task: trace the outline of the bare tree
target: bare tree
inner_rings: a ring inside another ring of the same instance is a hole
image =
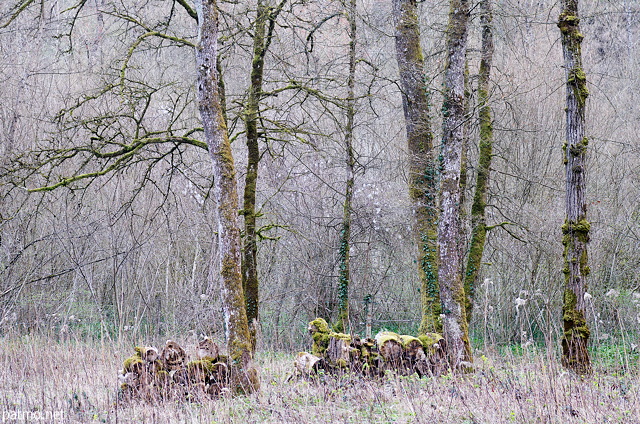
[[[585,316],[585,296],[587,288],[587,277],[591,271],[588,265],[587,247],[589,240],[590,224],[587,220],[587,207],[585,190],[586,182],[586,153],[588,140],[585,136],[585,109],[588,92],[585,73],[582,64],[581,43],[583,39],[579,24],[578,0],[563,0],[561,12],[558,23],[562,36],[562,44],[566,82],[566,141],[564,147],[564,158],[566,177],[566,218],[562,228],[563,234],[565,287],[563,301],[563,319],[564,331],[562,341],[562,362],[564,366],[580,374],[589,374],[592,370],[587,348],[590,332]]]
[[[465,306],[465,297],[461,271],[462,270],[459,244],[461,204],[460,176],[465,120],[465,69],[467,42],[469,6],[467,0],[450,0],[449,22],[447,28],[447,61],[445,66],[443,114],[443,136],[441,150],[441,160],[440,217],[438,225],[438,254],[439,259],[438,276],[443,318],[443,334],[447,342],[448,356],[452,368],[457,369],[472,360]]]
[[[478,282],[480,267],[485,245],[487,228],[485,211],[486,207],[488,187],[491,166],[493,143],[493,126],[491,112],[491,108],[489,104],[490,90],[490,79],[494,48],[493,41],[492,15],[491,0],[481,0],[480,6],[482,33],[481,59],[478,80],[478,92],[480,136],[479,147],[479,153],[475,189],[471,211],[472,230],[468,256],[464,276],[464,287],[466,299],[466,307],[467,321],[470,322],[474,303],[475,293]]]
[[[216,68],[218,49],[218,16],[216,0],[199,0],[198,43],[196,49],[196,61],[198,72],[198,97],[205,137],[213,166],[214,194],[217,205],[216,212],[218,224],[218,245],[219,253],[217,257],[221,278],[221,289],[229,352],[236,370],[233,383],[235,391],[252,392],[259,388],[259,380],[252,362],[252,344],[248,324],[242,286],[240,226],[238,216],[238,196],[234,162],[221,103],[218,81],[219,76]]]
[[[244,240],[242,252],[242,265],[243,287],[253,347],[255,349],[256,337],[259,315],[259,281],[257,257],[258,249],[257,243],[258,239],[256,200],[259,163],[261,156],[259,142],[261,136],[259,132],[260,108],[263,95],[263,86],[265,57],[269,49],[274,33],[276,19],[287,0],[283,0],[275,7],[268,6],[264,0],[257,0],[257,8],[253,31],[253,54],[250,75],[250,85],[247,99],[243,114],[246,132],[247,160],[245,179],[242,214],[244,218]]]
[[[349,331],[351,327],[349,323],[349,305],[350,271],[351,232],[352,218],[352,205],[356,167],[356,163],[354,150],[355,112],[356,101],[355,94],[356,71],[357,24],[356,7],[356,0],[349,0],[345,12],[349,26],[349,47],[348,58],[347,95],[345,105],[346,125],[344,131],[344,140],[345,144],[347,180],[345,186],[345,196],[343,206],[343,214],[340,233],[338,291],[338,317],[335,327],[337,331]]]
[[[420,34],[418,22],[417,5],[416,0],[393,0],[393,13],[395,24],[395,36],[396,56],[399,70],[409,158],[409,191],[413,208],[415,238],[417,243],[417,259],[421,298],[421,314],[420,333],[437,332],[441,330],[440,314],[441,310],[438,282],[438,272],[436,247],[437,233],[437,172],[433,155],[433,138],[429,113],[429,99],[427,82],[424,72],[424,58],[420,41]]]

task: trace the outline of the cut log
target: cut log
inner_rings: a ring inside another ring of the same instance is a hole
[[[316,370],[316,364],[321,361],[321,358],[306,352],[299,352],[294,362],[294,366],[297,374],[300,375],[309,375]]]
[[[118,377],[121,384],[120,389],[123,401],[132,398],[153,401],[175,397],[199,401],[204,396],[218,396],[227,392],[230,385],[229,368],[226,363],[227,357],[219,354],[219,348],[213,341],[205,337],[196,347],[195,354],[198,359],[187,363],[187,356],[183,348],[176,342],[168,340],[160,355],[155,347],[135,347],[135,354],[125,360]],[[238,380],[238,384],[244,384],[258,376],[245,373]],[[242,370],[238,370],[236,374],[241,375]]]
[[[182,368],[184,364],[186,359],[186,355],[184,349],[177,343],[171,340],[168,340],[165,345],[162,351],[160,358],[163,362],[165,369],[170,371],[175,370]]]
[[[376,339],[379,354],[383,361],[380,367],[383,372],[387,370],[399,370],[403,365],[403,358],[404,354],[403,349],[402,340],[398,334],[393,332],[385,331],[377,334]]]
[[[208,360],[214,362],[218,361],[219,353],[219,348],[217,344],[213,342],[210,338],[205,336],[202,340],[199,341],[196,356],[200,360]]]
[[[313,341],[313,354],[305,353],[299,353],[293,365],[296,369],[295,376],[308,375],[321,369],[333,373],[349,371],[371,377],[383,375],[387,371],[392,371],[401,375],[408,375],[416,373],[420,376],[429,375],[440,375],[447,372],[448,366],[445,355],[444,340],[440,334],[430,333],[416,337],[408,335],[401,335],[388,331],[384,331],[377,334],[375,340],[369,338],[362,340],[357,336],[333,332],[324,319],[319,318],[309,323],[308,329]]]

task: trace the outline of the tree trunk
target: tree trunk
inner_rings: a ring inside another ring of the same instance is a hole
[[[417,260],[421,291],[422,316],[419,333],[441,332],[440,314],[441,310],[438,282],[437,253],[436,245],[437,235],[437,210],[436,206],[437,174],[433,153],[433,138],[429,113],[429,95],[424,73],[424,62],[420,39],[416,0],[393,0],[393,14],[395,22],[395,36],[396,54],[400,77],[409,156],[409,190],[415,218],[414,231],[418,247]]]
[[[345,142],[347,177],[345,192],[345,198],[343,206],[343,217],[340,235],[339,260],[338,303],[338,318],[334,329],[339,332],[349,332],[349,297],[350,275],[350,243],[353,188],[355,180],[355,159],[353,147],[355,109],[355,82],[356,60],[356,0],[350,0],[347,12],[347,18],[349,25],[349,71],[347,83],[346,115]]]
[[[468,154],[471,131],[472,88],[471,87],[469,72],[469,62],[467,58],[465,61],[464,82],[464,119],[463,138],[460,162],[460,233],[458,237],[458,254],[460,259],[461,275],[464,275],[464,267],[468,244],[469,236],[467,229],[468,215],[466,207],[466,196],[468,180]]]
[[[234,392],[253,392],[259,388],[257,372],[252,363],[252,350],[242,286],[240,247],[240,229],[238,219],[238,197],[234,163],[226,125],[221,106],[217,72],[216,68],[217,58],[218,20],[216,0],[199,0],[199,36],[196,52],[196,61],[198,72],[198,101],[206,140],[213,167],[214,195],[216,202],[216,216],[218,224],[218,268],[220,272],[221,293],[226,329],[226,336],[232,368],[232,384]]]
[[[264,4],[262,0],[257,0],[257,14],[254,28],[253,41],[253,56],[248,97],[244,115],[246,134],[247,156],[247,165],[245,179],[243,211],[245,236],[243,249],[242,268],[243,286],[246,306],[247,318],[249,323],[252,345],[255,351],[255,339],[259,315],[259,289],[257,263],[256,201],[256,194],[259,162],[260,158],[258,126],[259,108],[262,89],[265,49],[266,23],[269,10]]]
[[[257,185],[260,156],[259,141],[260,134],[258,129],[262,96],[265,57],[270,45],[274,30],[275,20],[282,9],[287,0],[282,0],[276,8],[271,8],[266,5],[263,0],[257,0],[256,19],[253,34],[253,55],[248,96],[244,111],[244,119],[246,131],[247,163],[243,201],[244,228],[245,234],[242,259],[242,270],[243,286],[248,320],[253,350],[255,351],[256,337],[259,318],[259,285],[257,259],[257,244],[258,236],[256,202]]]
[[[490,74],[494,50],[492,28],[492,19],[491,0],[482,0],[480,4],[481,14],[482,36],[481,59],[479,72],[478,95],[480,133],[479,153],[475,191],[471,209],[472,231],[468,257],[464,277],[464,287],[466,298],[466,306],[467,322],[470,322],[479,275],[479,271],[484,250],[487,230],[485,212],[492,154],[493,136],[491,110],[489,104],[489,90]]]
[[[586,152],[588,141],[584,134],[586,99],[588,95],[586,84],[586,76],[582,67],[581,44],[583,37],[579,30],[578,0],[563,0],[558,25],[561,31],[566,83],[566,143],[564,147],[564,158],[566,173],[566,219],[563,228],[565,290],[563,306],[564,333],[562,341],[563,353],[562,360],[563,366],[580,374],[589,374],[592,370],[587,348],[590,331],[586,322],[584,297],[587,287],[587,277],[590,271],[588,264],[587,247],[589,240],[590,224],[587,220],[587,211],[585,195],[586,159]]]
[[[464,74],[465,70],[468,16],[469,12],[467,0],[451,0],[447,36],[447,60],[445,68],[443,113],[443,137],[441,155],[441,177],[440,216],[438,231],[439,262],[438,273],[443,316],[443,334],[445,338],[451,367],[457,369],[472,360],[468,334],[468,327],[465,310],[465,299],[458,246],[460,231],[460,215],[461,205],[460,180],[461,158],[464,137],[465,99]]]

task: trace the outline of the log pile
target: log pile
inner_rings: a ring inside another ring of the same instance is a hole
[[[313,340],[312,353],[300,352],[294,363],[297,375],[311,375],[323,371],[329,373],[355,372],[371,377],[384,375],[388,371],[403,375],[408,375],[416,373],[420,376],[440,375],[446,372],[448,368],[445,353],[444,339],[440,334],[432,333],[415,337],[386,331],[378,333],[374,339],[368,338],[362,339],[357,336],[333,332],[324,319],[318,318],[309,323],[308,330]]]
[[[193,399],[197,400],[207,397],[217,397],[229,391],[229,375],[227,358],[219,353],[219,347],[210,339],[206,337],[198,343],[196,350],[196,359],[188,361],[188,357],[183,348],[176,342],[168,340],[161,351],[154,347],[135,347],[135,353],[124,361],[123,368],[119,374],[121,399],[125,400],[138,399],[150,401],[174,398]]]

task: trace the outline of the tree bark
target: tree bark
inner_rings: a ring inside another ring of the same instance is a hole
[[[466,53],[468,17],[469,11],[467,0],[451,0],[450,5],[449,22],[447,30],[447,61],[445,67],[443,115],[443,136],[440,160],[441,168],[440,218],[438,228],[438,252],[439,258],[438,275],[443,317],[443,333],[447,345],[449,361],[453,370],[464,366],[463,362],[472,362],[465,308],[465,297],[462,279],[462,269],[458,246],[459,241],[461,200],[460,185],[461,158],[464,136],[465,104],[465,88],[464,80]]]
[[[563,353],[562,358],[563,366],[580,374],[589,374],[592,370],[587,348],[590,331],[585,318],[585,304],[584,297],[587,287],[587,278],[589,272],[587,249],[589,238],[590,224],[587,220],[587,210],[585,190],[586,186],[585,180],[586,174],[585,163],[588,140],[585,136],[585,109],[588,92],[586,85],[586,76],[582,67],[581,44],[583,37],[579,29],[578,0],[563,0],[558,25],[561,31],[566,83],[566,142],[564,146],[564,157],[566,177],[566,219],[562,229],[563,234],[565,287],[563,303],[563,316],[564,332],[562,342]]]
[[[221,293],[226,329],[226,336],[232,368],[232,385],[235,392],[253,392],[259,388],[257,372],[252,363],[252,350],[242,286],[240,239],[240,229],[238,219],[238,199],[235,167],[221,104],[216,66],[217,60],[218,20],[216,0],[199,0],[199,36],[196,51],[196,63],[198,71],[197,89],[200,112],[209,153],[212,161],[218,230],[218,261],[217,266],[220,272]]]
[[[488,186],[492,156],[493,134],[491,110],[489,103],[489,91],[490,75],[494,50],[492,28],[492,15],[491,0],[481,0],[480,7],[482,34],[481,61],[479,71],[478,95],[480,135],[479,152],[475,190],[471,210],[472,232],[464,278],[464,287],[466,298],[466,306],[467,322],[470,322],[474,303],[475,293],[478,284],[479,272],[486,239],[486,218],[485,214]]]
[[[429,113],[429,95],[424,73],[424,62],[420,39],[416,0],[393,0],[393,14],[395,22],[395,38],[396,54],[402,90],[402,97],[405,120],[409,158],[409,191],[415,220],[414,227],[418,250],[417,254],[418,272],[420,283],[422,312],[419,333],[441,332],[440,314],[441,310],[439,289],[436,246],[437,236],[437,209],[436,204],[437,182],[437,174],[433,152],[433,138]]]

